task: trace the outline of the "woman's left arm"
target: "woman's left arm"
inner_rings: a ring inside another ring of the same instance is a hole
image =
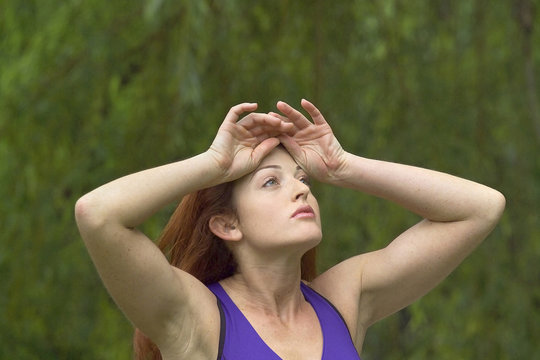
[[[333,184],[354,189],[392,201],[421,216],[423,220],[400,235],[383,249],[351,258],[337,265],[322,275],[320,281],[323,292],[330,293],[331,289],[324,290],[325,286],[338,287],[332,290],[342,294],[349,289],[354,295],[355,306],[345,302],[342,306],[348,314],[355,313],[353,322],[357,321],[365,329],[376,321],[401,309],[428,292],[449,274],[491,231],[499,220],[505,205],[505,198],[498,191],[477,183],[439,172],[411,166],[359,157],[344,151],[336,140],[321,114],[312,104],[304,100],[302,105],[314,120],[313,124],[295,110],[282,102],[277,106],[295,125],[294,135],[281,137],[281,141],[307,171],[320,180]],[[338,303],[344,301],[329,295]]]

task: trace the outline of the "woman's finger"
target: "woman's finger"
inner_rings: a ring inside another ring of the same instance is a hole
[[[327,123],[320,111],[315,107],[312,103],[305,99],[302,99],[301,104],[303,108],[307,111],[313,120],[316,125],[322,125],[327,124]]]
[[[291,136],[294,136],[300,129],[288,118],[284,116],[274,112],[269,112],[268,114],[275,117],[280,118],[283,122],[287,124],[291,124],[291,127],[289,131],[287,131],[287,134]]]
[[[256,110],[257,106],[258,106],[257,103],[242,103],[231,107],[231,108],[227,114],[223,122],[236,123],[242,114],[246,112],[250,112]]]
[[[259,128],[255,128],[250,131],[250,135],[256,138],[258,143],[265,139],[271,137],[278,137],[282,135],[286,135],[289,133],[289,129],[272,128],[264,127],[257,127]]]
[[[264,157],[270,153],[280,142],[277,138],[273,137],[271,137],[263,140],[255,147],[252,153],[252,158],[256,164],[260,163]]]
[[[251,113],[240,120],[236,124],[240,125],[246,129],[249,130],[257,126],[261,126],[262,125],[278,127],[280,126],[282,122],[281,119],[275,117],[268,114],[258,113]]]
[[[280,114],[279,114],[271,111],[267,113],[269,114],[268,115],[278,118],[285,122],[290,122],[290,120],[286,117]]]
[[[279,101],[277,104],[277,108],[283,113],[284,113],[289,120],[300,130],[313,124],[301,113],[283,101]]]
[[[251,133],[255,135],[259,135],[264,132],[267,132],[271,134],[270,136],[274,136],[278,134],[285,133],[292,133],[294,126],[291,122],[285,122],[280,119],[267,114],[258,114],[252,113],[245,118],[239,121],[238,125]]]
[[[253,136],[258,137],[262,135],[266,135],[268,137],[272,137],[284,133],[284,131],[282,131],[278,128],[267,127],[261,126],[262,127],[257,127],[250,130],[249,133]]]
[[[300,145],[291,137],[285,134],[286,135],[280,135],[278,138],[280,142],[286,149],[296,161],[300,161],[302,153],[302,149]]]

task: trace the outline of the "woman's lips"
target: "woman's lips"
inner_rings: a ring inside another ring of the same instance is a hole
[[[305,205],[307,206],[302,206],[300,207],[292,214],[291,218],[311,218],[315,217],[314,211],[311,206]]]

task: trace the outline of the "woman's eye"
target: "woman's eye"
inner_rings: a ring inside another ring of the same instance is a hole
[[[307,177],[301,177],[300,180],[302,182],[308,186],[311,186],[311,183],[309,178]]]
[[[263,187],[267,187],[275,185],[279,184],[278,183],[276,178],[271,178],[267,180],[266,180],[263,185]]]

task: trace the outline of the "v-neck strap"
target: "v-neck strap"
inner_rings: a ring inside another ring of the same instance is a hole
[[[349,330],[341,314],[331,302],[307,285],[301,282],[301,286],[302,292],[315,311],[319,320],[323,336],[323,349],[322,360],[360,360],[360,357],[355,347]]]
[[[264,341],[256,331],[248,320],[219,283],[215,283],[208,286],[221,303],[223,314],[222,319],[226,324],[221,327],[220,343],[223,342],[222,352],[221,360],[282,360]],[[360,360],[349,331],[340,313],[328,300],[305,284],[301,283],[300,287],[305,298],[312,306],[318,318],[321,327],[323,338],[323,349],[322,360]]]
[[[222,360],[238,360],[247,359],[270,360],[282,360],[263,340],[248,320],[219,283],[215,283],[207,286],[216,296],[221,302],[226,323],[226,332],[224,337],[223,352]]]

